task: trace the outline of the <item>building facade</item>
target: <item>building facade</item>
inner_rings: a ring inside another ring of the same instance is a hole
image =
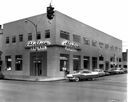
[[[4,24],[3,45],[3,52],[2,56],[3,62],[3,67],[2,72],[3,70],[4,75],[10,78],[22,76],[21,77],[41,76],[39,77],[64,77],[64,73],[63,69],[64,67],[71,73],[78,70],[84,69],[88,69],[93,70],[96,68],[100,68],[106,70],[110,68],[119,67],[121,67],[122,63],[122,41],[96,29],[80,22],[57,11],[55,11],[55,15],[53,19],[52,20],[48,20],[46,14],[43,14],[27,18],[12,22]]]
[[[2,65],[2,57],[1,59],[2,53],[2,40],[3,34],[3,30],[0,24],[0,71],[1,73]]]
[[[124,51],[122,54],[122,64],[123,68],[128,68],[128,50],[127,48],[125,53]]]

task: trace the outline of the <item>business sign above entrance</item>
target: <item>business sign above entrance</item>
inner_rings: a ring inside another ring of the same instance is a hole
[[[28,41],[26,45],[25,46],[26,49],[37,50],[46,50],[48,45],[50,45],[52,43],[48,41],[43,41],[39,40],[37,41]]]
[[[64,47],[65,45],[65,49],[71,51],[76,51],[80,49],[78,44],[74,42],[67,41],[63,41],[62,44]]]

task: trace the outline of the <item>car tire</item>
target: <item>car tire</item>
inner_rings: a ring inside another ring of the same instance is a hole
[[[75,77],[75,81],[77,82],[80,81],[79,77]]]

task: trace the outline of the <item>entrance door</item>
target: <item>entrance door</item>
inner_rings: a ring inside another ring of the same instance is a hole
[[[46,76],[47,74],[47,52],[33,52],[31,53],[30,54],[30,75],[33,76]]]
[[[35,70],[34,73],[35,76],[40,76],[42,73],[42,59],[38,57],[34,56],[32,57],[34,57],[33,60],[34,67],[32,68]]]

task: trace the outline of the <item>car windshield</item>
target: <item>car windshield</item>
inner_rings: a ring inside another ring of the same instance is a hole
[[[90,73],[90,71],[81,71],[81,73]]]

